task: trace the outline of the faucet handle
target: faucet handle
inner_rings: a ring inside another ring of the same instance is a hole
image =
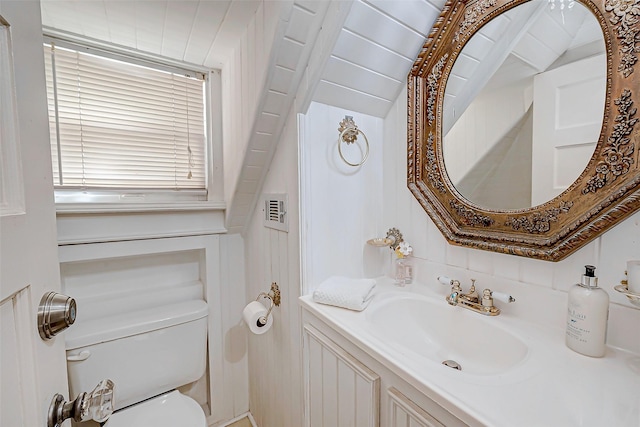
[[[438,276],[437,280],[441,283],[445,285],[450,285],[451,287],[452,293],[461,293],[461,286],[459,281],[454,279],[450,279],[449,277],[445,276]]]
[[[452,279],[446,276],[438,276],[437,280],[442,284],[445,285],[449,285],[453,287],[451,288],[457,288],[457,290],[461,290],[461,286],[459,281],[455,279]]]
[[[462,293],[460,283],[458,280],[453,280],[448,277],[444,276],[440,276],[436,279],[442,284],[451,286],[451,292],[446,297],[446,301],[451,305],[458,305],[458,299],[461,293]]]
[[[437,279],[441,284],[448,285],[453,285],[454,280],[453,280],[446,276],[438,276]]]
[[[512,303],[516,301],[511,295],[504,293],[500,292],[490,291],[493,298],[506,303]]]
[[[485,307],[485,310],[489,310],[493,308],[493,304],[492,291],[489,289],[484,289],[481,301],[482,306]]]

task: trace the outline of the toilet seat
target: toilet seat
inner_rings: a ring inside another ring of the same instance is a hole
[[[184,427],[207,427],[207,422],[203,411],[199,404],[194,400],[175,390],[120,410],[111,415],[103,427],[173,427],[177,426]]]

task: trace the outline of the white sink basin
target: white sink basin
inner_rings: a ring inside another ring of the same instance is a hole
[[[459,307],[450,306],[444,299],[440,300],[414,294],[399,293],[393,296],[387,295],[381,299],[374,300],[365,312],[369,326],[386,341],[390,344],[439,364],[446,360],[456,361],[461,367],[462,372],[478,375],[494,375],[507,372],[523,361],[529,352],[527,345],[520,339],[498,325],[498,318],[484,316]]]

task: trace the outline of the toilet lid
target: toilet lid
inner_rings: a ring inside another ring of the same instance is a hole
[[[111,416],[103,426],[108,427],[203,427],[207,426],[206,418],[202,409],[196,401],[176,391],[170,392],[120,410],[111,415]]]

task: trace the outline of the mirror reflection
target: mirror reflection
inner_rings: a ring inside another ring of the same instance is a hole
[[[576,180],[592,156],[601,131],[606,93],[606,56],[602,31],[594,15],[578,2],[531,1],[518,6],[498,16],[483,27],[469,40],[456,60],[446,84],[442,126],[444,163],[450,180],[463,197],[479,206],[497,210],[529,208],[553,199]]]

